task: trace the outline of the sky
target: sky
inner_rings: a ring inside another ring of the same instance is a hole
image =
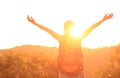
[[[32,16],[36,21],[37,22],[51,29],[60,34],[62,34],[64,33],[63,29],[64,25],[64,23],[66,20],[70,20],[74,21],[76,29],[76,32],[74,33],[80,33],[84,31],[85,29],[89,27],[96,22],[102,19],[102,17],[106,14],[114,13],[114,14],[113,18],[108,20],[103,23],[93,31],[90,34],[90,35],[83,40],[82,45],[89,48],[95,48],[99,47],[112,46],[116,45],[120,43],[120,34],[119,36],[120,30],[120,1],[118,0],[0,0],[0,49],[8,48],[12,48],[12,47],[24,45],[28,44],[33,45],[40,45],[54,47],[58,47],[58,42],[51,36],[46,32],[38,28],[29,22],[27,20],[27,15]]]

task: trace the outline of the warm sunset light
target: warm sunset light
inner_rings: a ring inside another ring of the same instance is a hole
[[[114,41],[110,43],[107,42],[105,39],[106,42],[102,42],[103,40],[102,41],[99,41],[99,39],[100,37],[103,38],[98,34],[101,33],[101,32],[99,32],[100,31],[95,30],[89,34],[88,37],[83,40],[82,44],[84,47],[88,47],[92,49],[96,48],[96,47],[104,47],[105,46],[105,47],[110,47],[112,45],[114,46],[114,45],[117,45],[118,43],[115,43]],[[85,28],[84,27],[80,27],[80,26],[75,26],[71,29],[71,36],[75,38],[77,38],[82,35],[82,34],[85,31]],[[95,33],[96,32],[96,33]],[[98,33],[99,32],[99,33]],[[103,32],[102,32],[103,33]],[[95,37],[94,37],[95,36]],[[105,45],[106,45],[106,46]]]
[[[72,36],[76,38],[80,36],[81,36],[82,32],[83,34],[84,28],[76,26],[74,26],[71,30],[71,36]]]
[[[83,40],[82,44],[84,47],[93,48],[101,47],[110,46],[116,45],[120,43],[120,34],[119,36],[120,30],[119,31],[120,27],[120,12],[119,7],[120,1],[118,0],[113,0],[115,1],[109,0],[87,0],[82,1],[78,0],[70,0],[68,3],[68,0],[58,0],[60,1],[52,0],[22,0],[18,1],[12,0],[6,2],[6,0],[1,0],[0,3],[1,14],[0,15],[0,49],[7,48],[11,48],[16,46],[28,44],[33,45],[40,45],[53,47],[58,47],[58,42],[46,32],[40,29],[28,22],[26,16],[29,15],[33,17],[37,22],[51,29],[60,34],[63,34],[64,32],[64,22],[69,19],[74,21],[75,25],[75,27],[71,30],[71,34],[73,37],[77,37],[81,35],[83,31],[94,23],[101,19],[105,14],[114,13],[114,17],[111,19],[106,21],[97,28],[87,37]]]

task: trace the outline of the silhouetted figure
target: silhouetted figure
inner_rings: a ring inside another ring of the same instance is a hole
[[[74,25],[75,24],[71,21],[66,21],[64,24],[64,33],[65,31],[64,35],[61,35],[44,26],[41,26],[43,25],[37,23],[32,17],[27,16],[28,21],[35,25],[41,29],[46,31],[47,32],[56,39],[59,43],[59,47],[58,62],[58,66],[59,70],[58,77],[61,78],[83,78],[83,57],[81,47],[81,43],[83,39],[87,36],[88,36],[89,33],[98,26],[105,21],[111,18],[112,18],[113,14],[112,13],[108,15],[107,13],[101,20],[100,20],[91,26],[83,32],[83,34],[77,38],[75,38],[71,37],[70,32],[71,29]]]

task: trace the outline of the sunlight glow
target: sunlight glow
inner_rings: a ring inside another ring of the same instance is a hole
[[[104,47],[110,47],[111,45],[114,46],[118,45],[119,43],[115,41],[112,41],[111,40],[112,39],[107,40],[104,36],[100,35],[98,35],[102,32],[99,30],[101,30],[99,27],[98,29],[96,29],[92,32],[82,41],[82,45],[83,47],[87,47],[92,49]],[[82,27],[75,25],[77,26],[72,27],[71,32],[70,33],[72,37],[77,38],[82,35],[86,28],[87,27]],[[110,44],[110,40],[112,42]]]
[[[83,34],[84,28],[76,26],[75,26],[71,29],[70,33],[72,37],[76,38],[80,36],[81,36],[82,32]]]
[[[86,4],[86,0],[58,0],[60,1],[54,0],[13,0],[15,1],[8,0],[6,4],[6,0],[1,0],[0,3],[1,14],[0,15],[0,21],[2,21],[0,24],[0,49],[7,48],[11,48],[20,45],[24,45],[29,44],[34,45],[53,46],[57,46],[58,48],[58,42],[50,35],[44,31],[36,27],[27,20],[27,15],[29,15],[33,17],[37,23],[38,23],[45,26],[46,27],[51,29],[59,34],[63,34],[64,32],[64,22],[67,20],[73,20],[75,25],[73,29],[71,29],[71,36],[75,37],[75,38],[81,35],[85,29],[93,24],[99,20],[102,19],[103,16],[108,13],[114,13],[114,14],[113,18],[108,21],[106,21],[93,31],[83,40],[82,45],[86,47],[93,48],[109,46],[115,45],[120,43],[120,25],[119,27],[120,19],[120,4],[119,6],[120,2],[119,0],[87,0],[87,2]],[[10,7],[6,7],[6,5],[8,6]],[[27,7],[26,5],[27,3]],[[31,5],[32,3],[32,7]]]
[[[100,45],[100,44],[95,41],[94,40],[97,40],[97,38],[96,39],[92,38],[91,37],[89,38],[89,36],[91,36],[91,34],[89,34],[87,38],[86,38],[82,41],[82,46],[87,47],[93,49],[97,47],[104,47]],[[72,28],[70,33],[72,37],[77,38],[82,35],[83,32],[84,31],[84,28],[81,27],[82,28],[75,26]],[[97,34],[94,33],[94,35],[96,35],[97,36]],[[104,43],[102,45],[107,45]],[[93,39],[94,39],[94,40]]]

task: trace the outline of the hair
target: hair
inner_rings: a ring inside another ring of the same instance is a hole
[[[73,27],[74,26],[74,22],[70,20],[69,20],[65,22],[64,25],[64,30],[65,32],[69,32],[72,26]]]

